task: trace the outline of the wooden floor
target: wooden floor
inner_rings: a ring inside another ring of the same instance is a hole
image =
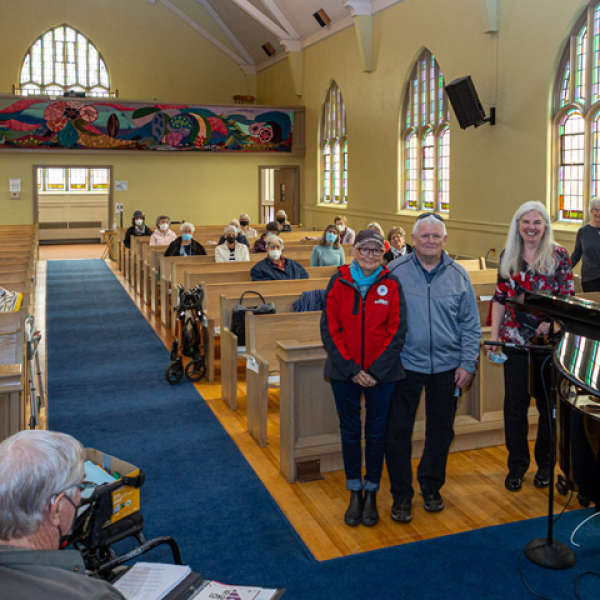
[[[246,431],[245,404],[245,386],[242,380],[237,391],[241,408],[236,412],[231,411],[220,398],[220,384],[195,384],[198,390],[317,560],[324,560],[385,547],[544,515],[547,511],[548,491],[535,489],[532,482],[533,468],[527,474],[522,491],[518,493],[507,492],[503,485],[506,472],[506,451],[504,447],[493,447],[472,451],[452,453],[448,460],[447,483],[441,491],[447,508],[440,513],[430,514],[424,511],[420,497],[415,497],[412,522],[408,524],[396,524],[390,517],[391,499],[388,480],[385,471],[378,499],[381,519],[378,526],[350,528],[344,525],[343,516],[349,495],[344,488],[344,474],[340,471],[325,474],[323,480],[307,483],[288,484],[279,472],[279,418],[277,393],[270,395],[269,412],[269,446],[260,449]],[[132,299],[166,345],[170,347],[170,335],[157,318],[142,304],[116,270],[114,263],[108,263]],[[555,510],[560,511],[567,500],[560,496],[556,499]],[[543,525],[539,535],[544,535]],[[73,257],[79,259],[74,250]]]

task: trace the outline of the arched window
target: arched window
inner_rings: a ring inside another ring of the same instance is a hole
[[[322,111],[320,134],[321,193],[320,201],[324,203],[347,204],[348,200],[348,142],[346,132],[346,110],[339,88],[334,80],[331,84],[326,96]]]
[[[105,62],[96,47],[82,34],[68,25],[60,25],[46,32],[35,41],[26,53],[20,72],[19,87],[22,95],[40,94],[61,95],[68,91],[83,92],[90,96],[108,96],[110,88],[109,77]]]
[[[435,57],[425,48],[418,58],[411,73],[405,93],[401,135],[403,187],[401,207],[406,209],[421,210],[449,211],[450,146],[449,113],[448,101],[444,89],[444,78]]]
[[[587,206],[591,197],[600,195],[600,2],[595,0],[590,3],[577,22],[570,35],[564,49],[555,83],[553,115],[554,162],[553,175],[553,194],[554,214],[559,221],[580,222],[587,216]]]

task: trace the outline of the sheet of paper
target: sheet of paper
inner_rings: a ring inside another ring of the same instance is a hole
[[[224,584],[214,581],[207,581],[205,585],[189,600],[269,600],[274,597],[277,591],[276,589],[261,588]]]
[[[159,600],[163,598],[191,573],[191,567],[161,563],[138,562],[134,564],[132,568],[113,584],[128,600]]]

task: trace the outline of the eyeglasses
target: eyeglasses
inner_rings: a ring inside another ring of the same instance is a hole
[[[367,248],[361,247],[357,249],[361,255],[361,256],[365,257],[369,255],[370,254],[378,257],[383,255],[385,251],[380,248]]]
[[[417,216],[416,220],[420,220],[431,216],[443,223],[444,219],[438,214],[433,212],[425,212],[427,213],[423,213],[418,216]]]

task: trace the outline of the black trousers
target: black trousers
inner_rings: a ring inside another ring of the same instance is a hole
[[[421,392],[425,387],[426,417],[426,434],[424,450],[418,467],[417,476],[423,494],[436,492],[444,485],[447,459],[450,445],[454,437],[453,425],[458,401],[454,395],[455,386],[454,377],[455,369],[437,374],[423,374],[406,370],[406,379],[398,382],[392,395],[386,435],[386,461],[391,483],[391,491],[395,500],[413,498],[411,458],[411,445],[413,429]]]
[[[586,281],[582,281],[582,288],[584,292],[593,292],[600,291],[600,278],[590,280]]]
[[[550,468],[555,462],[551,457],[551,441],[547,405],[540,369],[547,354],[542,352],[533,352],[532,357],[532,367],[531,372],[529,366],[528,355],[525,351],[505,349],[508,358],[504,365],[505,392],[504,407],[505,440],[508,453],[508,468],[510,473],[520,477],[524,475],[530,465],[530,456],[527,438],[528,432],[528,421],[527,414],[531,399],[530,390],[535,397],[539,416],[537,437],[534,452],[536,463],[542,469]],[[550,393],[551,378],[550,371],[551,366],[547,365],[544,371],[544,382],[548,393]],[[530,372],[533,378],[530,382]]]

